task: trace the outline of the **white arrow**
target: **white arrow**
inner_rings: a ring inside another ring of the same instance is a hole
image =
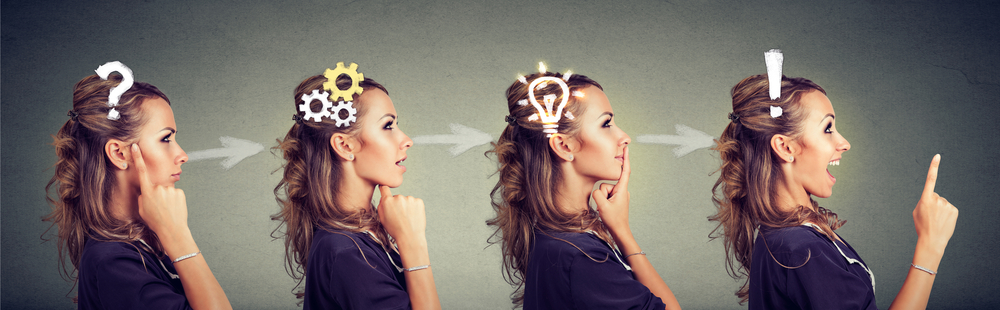
[[[453,157],[461,154],[473,147],[485,144],[490,142],[494,139],[488,134],[473,128],[467,127],[459,124],[451,123],[450,127],[452,134],[434,135],[418,136],[413,138],[414,144],[455,144],[449,150]]]
[[[702,132],[681,124],[676,124],[675,127],[678,135],[641,135],[636,138],[639,143],[645,143],[675,145],[681,145],[673,150],[675,156],[679,158],[697,149],[710,147],[714,145],[714,138]]]
[[[227,158],[220,163],[226,171],[244,159],[260,152],[264,150],[264,146],[259,143],[251,141],[225,136],[219,138],[223,147],[212,149],[196,151],[188,154],[189,161],[193,161],[217,158]]]

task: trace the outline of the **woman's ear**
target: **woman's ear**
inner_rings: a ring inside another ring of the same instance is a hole
[[[579,145],[575,138],[570,137],[559,133],[554,133],[548,140],[550,148],[561,158],[566,161],[573,161],[574,159],[573,153],[577,151]]]
[[[794,161],[794,155],[798,154],[799,150],[798,144],[793,141],[790,137],[781,134],[777,134],[772,136],[770,145],[772,149],[776,154],[780,158],[784,161],[790,163]]]
[[[109,160],[118,168],[123,170],[127,169],[131,156],[130,147],[132,145],[117,139],[109,139],[105,146],[105,153]]]
[[[330,139],[330,145],[337,155],[346,161],[354,161],[354,153],[358,151],[359,143],[355,138],[343,133],[334,133]]]

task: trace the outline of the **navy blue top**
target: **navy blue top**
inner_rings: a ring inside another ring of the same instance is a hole
[[[369,235],[362,232],[357,233],[346,231],[316,229],[310,249],[306,269],[304,310],[313,309],[410,309],[410,301],[406,289],[405,276],[396,268],[402,264],[399,255],[393,251],[388,253]]]
[[[162,260],[144,250],[141,243],[113,242],[99,241],[87,238],[85,244],[78,272],[79,277],[78,288],[78,309],[191,309],[187,302],[180,279],[172,279],[170,274],[176,274],[171,261],[166,257]]]
[[[829,239],[811,227],[803,226],[781,228],[762,228],[755,241],[749,277],[749,309],[877,309],[872,281],[867,271],[860,264],[850,264]],[[865,263],[853,248],[845,242],[838,241],[837,246],[849,257]],[[779,263],[791,268],[782,267]]]
[[[589,233],[572,233],[535,230],[534,238],[525,277],[524,310],[544,309],[665,309],[665,304],[644,285],[636,280],[633,273],[625,268],[615,250],[611,249],[604,241]]]

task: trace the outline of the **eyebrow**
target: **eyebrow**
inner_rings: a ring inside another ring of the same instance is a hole
[[[172,133],[176,133],[176,129],[170,127],[166,127],[162,129],[158,132],[166,131],[170,131]]]
[[[386,117],[391,117],[394,121],[397,118],[396,115],[389,113],[388,113],[384,115],[380,118],[380,120]]]
[[[821,119],[820,123],[821,123],[827,118],[831,118],[835,119],[835,114],[834,116],[831,112],[830,114],[828,114]]]
[[[614,115],[614,113],[610,112],[609,112],[606,112],[602,113],[599,117],[599,118],[604,115],[609,115],[612,119]]]

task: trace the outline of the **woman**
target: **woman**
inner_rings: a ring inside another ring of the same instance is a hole
[[[425,232],[426,223],[422,199],[391,194],[389,188],[401,185],[406,168],[401,165],[412,142],[398,127],[396,112],[385,88],[372,79],[349,75],[327,74],[333,81],[322,75],[307,78],[296,89],[293,98],[296,122],[276,148],[281,150],[286,161],[283,178],[273,191],[282,210],[271,218],[285,226],[286,262],[292,277],[305,285],[305,291],[295,294],[304,299],[304,309],[440,309],[431,269]],[[329,91],[350,90],[359,87],[362,93],[335,98],[336,103],[328,101]],[[381,191],[381,198],[377,210],[370,204],[376,187]]]
[[[119,104],[113,109],[120,114],[116,120],[109,119],[109,92],[122,81],[121,76],[113,76],[107,81],[94,74],[83,79],[75,85],[70,118],[53,138],[58,158],[54,175],[46,187],[46,191],[56,184],[57,198],[46,198],[55,208],[45,219],[58,228],[58,246],[64,274],[78,282],[78,309],[231,309],[230,303],[199,250],[187,225],[187,207],[183,191],[173,187],[180,178],[182,165],[188,157],[175,140],[177,129],[168,98],[153,85],[137,82],[121,95]],[[70,271],[65,263],[68,256],[73,267]]]
[[[749,300],[749,309],[877,309],[874,297],[874,274],[849,244],[833,231],[845,224],[832,212],[819,206],[810,196],[829,197],[836,179],[827,170],[828,165],[839,165],[842,154],[850,149],[850,143],[836,131],[834,110],[822,87],[806,79],[782,77],[779,98],[770,100],[767,75],[756,75],[745,79],[732,88],[733,111],[730,115],[731,122],[718,140],[716,148],[722,159],[721,174],[713,189],[714,199],[719,212],[708,219],[719,222],[715,231],[722,231],[730,274],[737,278],[749,276],[748,282],[735,294],[744,302]],[[918,239],[912,265],[903,286],[890,308],[909,309],[925,308],[936,271],[948,241],[954,232],[958,209],[933,192],[940,156],[934,156],[923,193],[913,213]]]
[[[631,140],[613,121],[613,110],[600,84],[584,76],[545,72],[527,76],[507,89],[508,124],[491,151],[497,157],[500,177],[491,194],[496,217],[486,223],[496,228],[490,243],[501,243],[507,281],[518,288],[511,296],[514,304],[525,309],[679,309],[679,305],[669,288],[655,271],[631,233],[628,221],[629,194],[627,189],[630,170],[627,145]],[[618,180],[617,185],[605,184],[591,192],[599,180]],[[588,204],[592,196],[597,206],[597,213]],[[541,101],[551,112],[543,112]],[[555,105],[565,101],[564,109]]]

